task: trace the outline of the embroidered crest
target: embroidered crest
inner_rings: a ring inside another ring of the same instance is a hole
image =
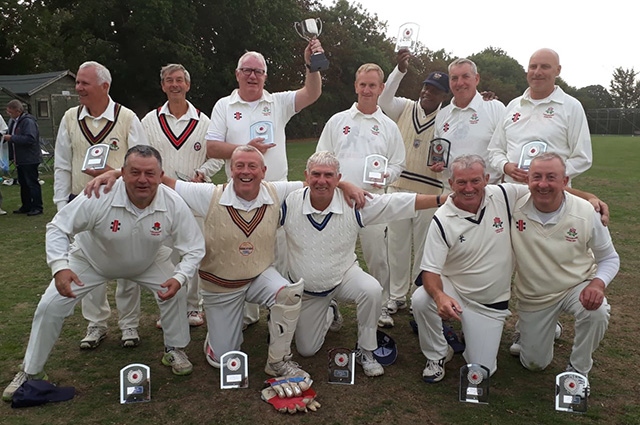
[[[236,120],[240,120],[242,117],[242,113],[240,112],[235,112],[233,115],[234,119]]]
[[[379,135],[380,130],[379,129],[378,125],[376,124],[375,126],[374,124],[371,130],[372,134],[376,136]]]
[[[471,124],[477,124],[479,122],[479,118],[477,114],[477,113],[474,112],[471,116],[469,122]]]
[[[154,236],[159,236],[161,233],[161,224],[158,222],[154,222],[154,223],[151,229],[151,235]]]
[[[271,116],[271,110],[269,105],[265,105],[262,110],[262,115],[265,116]]]
[[[521,232],[525,230],[526,228],[526,222],[523,220],[519,220],[516,222],[516,226],[517,230]]]
[[[576,242],[578,239],[577,229],[576,229],[572,227],[568,230],[566,235],[565,238],[568,242]]]
[[[109,139],[109,149],[114,151],[119,150],[119,141],[117,138],[113,137]]]
[[[121,226],[121,223],[116,219],[111,222],[110,228],[112,232],[116,232],[120,230]]]
[[[494,217],[492,226],[496,229],[496,233],[500,233],[504,231],[503,222],[499,217]]]
[[[545,118],[553,118],[555,113],[554,108],[550,106],[544,111],[543,116]]]
[[[254,246],[249,242],[244,242],[239,245],[239,251],[242,256],[248,256],[252,254],[254,250]]]
[[[196,151],[200,151],[202,148],[202,146],[200,142],[196,142],[194,145],[194,150]]]

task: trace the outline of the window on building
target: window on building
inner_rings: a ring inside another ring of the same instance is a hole
[[[49,116],[49,104],[48,100],[38,100],[37,105],[37,114],[38,118],[48,118]]]

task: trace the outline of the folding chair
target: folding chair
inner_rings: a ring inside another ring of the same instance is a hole
[[[43,160],[40,167],[49,173],[53,171],[54,161],[54,155],[55,149],[53,143],[49,139],[40,138],[40,143]]]

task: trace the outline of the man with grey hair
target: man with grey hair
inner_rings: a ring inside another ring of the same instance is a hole
[[[59,211],[77,195],[80,194],[90,179],[110,169],[117,169],[122,166],[125,154],[131,146],[148,143],[140,122],[133,111],[113,101],[109,95],[112,78],[109,70],[102,64],[90,60],[80,65],[76,77],[76,91],[79,96],[80,105],[69,109],[62,118],[56,138],[54,168],[54,201]],[[110,308],[107,298],[106,285],[101,285],[82,299],[83,316],[89,321],[86,337],[79,343],[82,349],[95,349],[106,336]],[[122,331],[122,344],[126,347],[133,347],[139,344],[138,328],[140,308],[139,300],[140,292],[138,285],[119,279],[115,295],[119,316],[119,326]],[[109,153],[106,168],[102,170],[82,169],[86,152],[91,146],[100,143],[109,145]]]
[[[328,330],[337,330],[342,323],[335,300],[356,303],[358,327],[358,348],[355,356],[367,376],[380,376],[385,372],[372,353],[377,347],[377,321],[381,313],[382,299],[382,290],[375,278],[361,270],[354,251],[359,232],[364,226],[415,217],[416,210],[436,207],[438,196],[403,193],[375,195],[360,209],[349,207],[338,185],[341,179],[340,162],[334,154],[319,150],[308,159],[304,177],[308,186],[291,193],[284,201],[282,222],[286,233],[289,256],[288,270],[290,281],[305,280],[300,317],[296,330],[296,348],[302,356],[311,356],[318,352],[323,344]]]
[[[319,72],[312,72],[309,68],[311,54],[324,51],[318,39],[311,39],[305,49],[303,58],[307,67],[304,86],[298,90],[275,93],[270,93],[264,89],[267,73],[266,61],[262,54],[253,51],[245,53],[239,60],[234,74],[239,86],[230,95],[217,101],[211,113],[211,122],[206,136],[208,157],[226,159],[226,178],[231,178],[230,158],[236,146],[247,144],[253,146],[263,154],[267,168],[265,181],[287,181],[288,174],[285,127],[292,117],[306,107],[312,104],[320,97],[322,90],[322,80]],[[285,273],[286,256],[284,235],[279,231],[276,258],[276,267],[279,272]],[[248,305],[245,319],[245,325],[257,322],[259,318],[259,311],[257,307]]]
[[[190,340],[185,305],[185,292],[180,288],[196,271],[205,249],[204,240],[185,202],[172,190],[160,183],[163,176],[161,155],[151,146],[134,146],[123,156],[122,179],[117,181],[110,192],[90,198],[81,193],[73,202],[61,209],[47,226],[46,241],[47,262],[51,269],[53,278],[41,298],[35,311],[29,340],[21,369],[3,392],[2,400],[11,401],[13,394],[25,381],[33,379],[48,379],[44,367],[61,332],[65,318],[71,315],[77,302],[111,279],[124,277],[151,291],[165,320],[163,364],[171,368],[175,375],[189,375],[193,367],[184,351]],[[169,259],[169,248],[164,245],[165,238],[173,238],[175,248],[180,252],[181,260],[176,266]]]
[[[494,132],[504,115],[505,107],[498,99],[488,100],[483,100],[483,96],[477,89],[480,79],[476,64],[468,58],[458,58],[449,64],[449,83],[453,98],[449,104],[439,112],[436,118],[434,137],[447,139],[451,142],[449,156],[451,160],[461,155],[479,155],[488,163],[488,146]],[[451,176],[450,167],[446,169],[441,161],[431,166],[432,170],[438,172],[443,171],[443,183],[445,183],[445,191],[453,190],[448,185],[448,180]],[[489,183],[494,184],[499,183],[503,173],[490,169],[486,169],[490,176]]]
[[[6,135],[2,136],[5,142],[9,142],[9,149],[13,151],[14,161],[16,165],[22,205],[13,213],[34,216],[43,213],[43,205],[41,187],[39,183],[39,175],[38,168],[42,160],[39,131],[38,125],[34,116],[25,112],[22,102],[15,98],[7,103],[6,111],[11,118]]]
[[[214,175],[224,164],[222,160],[212,158],[208,159],[206,153],[205,136],[210,123],[209,118],[188,101],[186,97],[190,89],[191,78],[189,73],[182,64],[169,64],[161,68],[160,75],[161,90],[167,95],[167,103],[149,112],[141,121],[144,130],[150,145],[156,148],[163,156],[163,170],[168,176],[199,182],[208,181],[210,176]],[[204,322],[199,306],[198,283],[198,277],[194,276],[187,284],[187,312],[190,326],[201,326]],[[196,216],[196,221],[202,231],[203,217]],[[173,255],[174,262],[179,262],[179,256]]]

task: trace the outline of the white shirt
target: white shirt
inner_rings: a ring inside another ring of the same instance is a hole
[[[405,156],[405,150],[401,134],[396,124],[378,108],[373,114],[364,114],[357,109],[357,105],[355,102],[350,109],[338,113],[331,117],[325,126],[318,142],[316,151],[328,151],[334,153],[340,162],[340,169],[343,180],[349,182],[367,190],[378,191],[372,185],[363,183],[365,164],[365,159],[368,155],[377,154],[384,156],[388,159],[387,171],[389,175],[386,181],[387,185],[396,180],[404,168]]]
[[[489,183],[494,184],[499,183],[502,177],[502,171],[493,169],[489,167],[488,145],[495,130],[504,116],[505,106],[497,100],[485,101],[477,91],[471,102],[463,109],[455,105],[455,99],[438,113],[436,117],[436,125],[434,137],[445,138],[451,142],[449,157],[449,165],[458,156],[468,154],[479,155],[485,160],[490,177]],[[451,178],[450,166],[443,171],[444,186],[450,190],[448,179]]]
[[[505,115],[496,129],[489,146],[489,155],[491,166],[496,169],[503,170],[506,163],[510,162],[518,164],[523,146],[530,141],[540,140],[548,143],[547,152],[556,152],[566,161],[567,175],[572,179],[589,169],[592,163],[592,148],[589,130],[585,113],[579,101],[565,93],[560,87],[556,86],[554,92],[546,98],[541,100],[533,100],[530,96],[530,89],[526,90],[523,95],[511,101],[506,108]],[[505,176],[505,180],[512,181],[510,177]]]
[[[204,238],[186,204],[174,191],[163,185],[159,185],[157,193],[151,204],[139,214],[128,198],[124,182],[119,178],[109,193],[96,197],[88,198],[83,194],[61,209],[47,226],[46,241],[47,261],[54,275],[61,270],[69,268],[69,255],[78,249],[98,273],[108,279],[123,278],[133,278],[148,269],[156,261],[161,250],[169,250],[163,243],[168,237],[173,239],[173,247],[181,256],[181,261],[176,265],[173,278],[183,284],[194,275],[201,260],[205,253]],[[69,247],[69,237],[75,235],[74,243]]]
[[[211,122],[206,136],[207,140],[221,141],[237,145],[246,145],[251,139],[251,126],[256,123],[263,122],[271,123],[273,130],[273,142],[276,146],[268,150],[264,155],[267,168],[265,181],[281,181],[287,179],[288,171],[288,166],[286,154],[286,142],[285,127],[289,120],[296,114],[295,107],[295,91],[289,91],[271,94],[265,90],[261,98],[256,102],[247,102],[242,100],[237,89],[230,95],[217,101],[211,113]],[[231,178],[230,161],[227,159],[225,170],[229,179]]]
[[[444,205],[437,210],[428,231],[421,266],[422,270],[441,275],[442,280],[448,279],[460,294],[469,299],[484,305],[509,300],[511,280],[514,267],[514,255],[511,247],[510,228],[510,215],[517,199],[528,192],[528,186],[507,184],[498,186],[492,185],[485,186],[485,196],[477,214],[458,209],[449,197]]]

